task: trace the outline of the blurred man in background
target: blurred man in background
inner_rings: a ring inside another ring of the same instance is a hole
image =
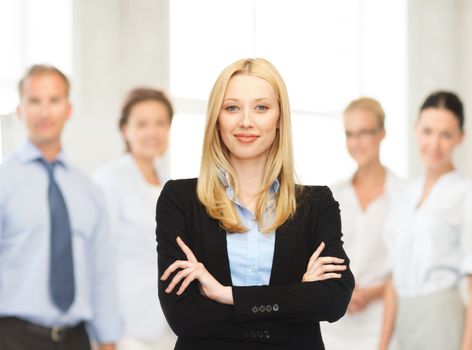
[[[90,349],[89,337],[84,327],[88,325],[101,350],[112,350],[120,332],[120,321],[116,312],[115,277],[103,198],[94,184],[66,159],[61,146],[61,133],[73,110],[69,101],[69,81],[61,71],[51,66],[37,65],[30,68],[19,84],[20,103],[17,112],[27,129],[28,138],[9,159],[0,166],[0,348],[11,350]]]

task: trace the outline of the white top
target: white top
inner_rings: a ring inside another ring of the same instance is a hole
[[[157,286],[157,260],[155,234],[155,209],[158,196],[167,177],[157,163],[156,170],[162,182],[162,186],[153,186],[146,182],[139,170],[133,158],[129,155],[124,155],[121,159],[100,169],[94,177],[105,193],[109,210],[111,228],[117,254],[118,286],[119,290],[120,312],[124,320],[124,336],[137,338],[143,340],[172,339],[167,348],[173,347],[175,343],[175,338],[168,326],[159,304]]]
[[[352,182],[352,177],[332,187],[334,198],[340,203],[344,248],[350,260],[350,267],[354,275],[357,286],[362,288],[377,286],[385,282],[389,274],[386,258],[386,249],[384,245],[382,233],[392,194],[401,187],[402,181],[388,170],[387,173],[383,193],[370,203],[364,211],[361,206]],[[354,314],[347,313],[342,319],[332,324],[322,322],[322,335],[327,349],[361,349],[365,350],[377,348],[380,334],[380,327],[382,323],[383,304],[380,299],[369,304],[364,311]]]
[[[462,274],[472,274],[472,208],[470,196],[471,188],[471,183],[465,179],[455,170],[442,176],[434,185],[425,201],[418,207],[422,194],[424,183],[424,177],[411,182],[395,196],[391,212],[386,222],[384,236],[388,251],[389,263],[392,267],[394,285],[399,296],[403,297],[418,296],[446,289],[457,285]]]

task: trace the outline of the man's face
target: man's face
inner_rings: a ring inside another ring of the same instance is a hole
[[[18,108],[18,116],[24,121],[28,131],[28,135],[31,141],[38,146],[59,143],[62,130],[71,113],[72,109],[67,96],[67,86],[63,79],[58,75],[54,73],[45,72],[32,75],[25,80],[22,89],[21,99]]]

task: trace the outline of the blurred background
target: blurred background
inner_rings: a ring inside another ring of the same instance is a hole
[[[292,110],[296,167],[299,180],[307,184],[330,184],[349,175],[355,168],[345,149],[341,113],[349,101],[362,95],[372,96],[382,103],[386,112],[387,137],[382,150],[383,162],[401,177],[417,176],[421,170],[412,132],[420,102],[434,89],[450,89],[462,96],[466,109],[466,129],[470,135],[472,128],[472,0],[145,0],[0,0],[0,159],[16,148],[25,136],[23,127],[16,117],[17,83],[29,65],[36,63],[54,64],[68,74],[72,81],[73,116],[66,128],[64,143],[69,158],[90,174],[101,164],[115,159],[124,151],[117,125],[122,98],[130,88],[141,85],[163,88],[173,98],[176,113],[172,128],[171,146],[167,156],[173,178],[198,176],[207,97],[219,72],[234,60],[245,57],[265,57],[277,67],[287,83]],[[468,176],[472,176],[472,142],[467,140],[458,155],[457,166]]]

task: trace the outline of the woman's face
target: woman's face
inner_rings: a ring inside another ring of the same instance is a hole
[[[347,148],[350,155],[356,162],[359,167],[361,167],[378,161],[379,155],[380,144],[385,136],[385,130],[379,126],[378,120],[373,112],[360,109],[353,109],[344,114],[344,122]]]
[[[423,162],[427,169],[434,171],[441,170],[449,166],[452,162],[452,157],[454,149],[461,144],[464,135],[460,128],[458,119],[451,111],[441,108],[428,108],[421,111],[416,127],[416,138],[417,142]]]
[[[168,143],[170,127],[170,120],[168,108],[163,103],[153,100],[148,100],[140,102],[133,106],[130,112],[127,123],[123,128],[123,134],[130,147],[131,154],[143,158],[151,159],[163,154],[167,147]]]
[[[231,161],[244,160],[258,160],[265,162],[269,153],[270,148],[275,140],[279,120],[280,112],[277,98],[274,90],[268,82],[261,78],[249,75],[240,74],[235,76],[230,79],[224,98],[218,119],[218,126],[221,137],[230,154]]]

